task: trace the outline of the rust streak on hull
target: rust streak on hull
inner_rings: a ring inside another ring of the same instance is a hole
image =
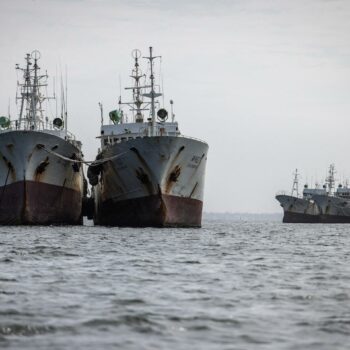
[[[0,192],[2,196],[0,204],[0,225],[32,225],[69,224],[73,225],[77,224],[81,224],[81,215],[82,207],[81,194],[77,191],[68,188],[40,182],[28,181],[19,181],[0,188]]]
[[[142,227],[201,227],[202,211],[203,204],[200,200],[163,194],[161,195],[153,195],[120,201],[115,202],[110,199],[102,203],[97,217],[95,217],[95,224],[111,226]]]

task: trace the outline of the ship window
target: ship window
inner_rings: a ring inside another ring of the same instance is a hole
[[[106,139],[104,139],[104,145],[107,145],[108,144],[108,140]]]
[[[114,142],[117,142],[118,140],[118,138],[114,138]]]
[[[122,137],[121,140],[124,141],[128,138],[125,137]]]

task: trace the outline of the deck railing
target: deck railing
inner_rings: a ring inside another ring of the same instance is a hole
[[[66,136],[66,138],[70,140],[74,140],[76,139],[74,134],[73,134],[67,130],[54,127],[53,123],[48,121],[46,122],[38,122],[37,121],[36,126],[32,125],[26,120],[11,120],[9,126],[5,128],[0,129],[0,132],[16,131],[17,130],[29,131],[48,132],[48,133],[52,132]]]

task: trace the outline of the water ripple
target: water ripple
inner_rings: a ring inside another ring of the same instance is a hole
[[[200,229],[146,229],[92,227],[0,227],[0,345],[7,349],[116,349],[189,349],[194,350],[241,349],[285,350],[304,349],[346,349],[350,332],[350,238],[347,225],[285,225],[273,222],[225,222],[209,221]]]

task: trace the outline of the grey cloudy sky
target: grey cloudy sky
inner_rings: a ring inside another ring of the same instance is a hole
[[[7,114],[8,98],[12,100],[12,114],[16,114],[14,101],[16,86],[15,63],[23,63],[24,53],[38,48],[42,54],[41,64],[53,77],[60,63],[68,66],[70,130],[83,140],[86,158],[94,159],[98,147],[99,119],[98,102],[102,101],[107,112],[115,107],[119,93],[119,74],[123,84],[127,86],[131,65],[131,49],[138,48],[145,54],[149,45],[153,46],[156,54],[161,54],[166,100],[174,99],[176,116],[183,134],[205,139],[210,147],[206,180],[205,210],[221,212],[275,212],[281,210],[274,198],[276,191],[290,188],[293,169],[298,167],[303,175],[302,181],[322,181],[330,163],[334,162],[338,170],[338,178],[350,178],[350,162],[348,158],[350,122],[350,2],[345,0],[272,1],[248,0],[217,1],[85,0],[0,0],[0,73],[0,114]]]

